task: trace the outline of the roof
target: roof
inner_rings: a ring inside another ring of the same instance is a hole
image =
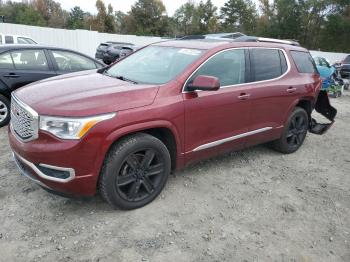
[[[248,42],[242,41],[243,42],[225,39],[221,40],[217,39],[202,39],[198,40],[176,40],[159,42],[152,45],[172,47],[186,48],[195,49],[207,50],[222,47],[222,49],[228,48],[243,47],[256,47],[277,48],[281,48],[289,50],[307,51],[306,49],[299,46],[276,42],[256,42],[246,41]]]
[[[177,40],[165,41],[152,44],[153,45],[169,47],[189,48],[207,50],[223,45],[231,43],[228,41],[220,41],[212,40],[202,39],[200,40]]]
[[[76,51],[66,48],[59,47],[47,45],[35,44],[3,44],[1,45],[0,46],[0,51],[6,50],[21,49],[56,49],[67,50],[76,52]]]
[[[48,45],[34,44],[2,44],[4,45],[0,45],[0,53],[13,50],[24,49],[53,49],[57,50],[68,51],[76,53],[89,58],[100,64],[102,63],[99,61],[89,56],[77,51],[71,49],[53,46]]]

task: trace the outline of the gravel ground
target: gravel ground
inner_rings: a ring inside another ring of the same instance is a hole
[[[330,101],[339,111],[336,124],[325,136],[318,136],[309,134],[302,148],[294,154],[284,155],[275,152],[263,145],[218,157],[192,166],[172,176],[161,196],[148,206],[134,211],[114,211],[98,197],[87,200],[67,199],[49,194],[24,177],[20,176],[11,157],[5,127],[0,130],[0,261],[187,261],[299,261],[303,262],[338,261],[350,261],[350,160],[349,156],[350,138],[350,95]]]

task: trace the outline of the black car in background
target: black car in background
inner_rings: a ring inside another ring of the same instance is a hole
[[[11,92],[18,88],[33,82],[47,78],[67,73],[86,70],[102,68],[104,65],[100,62],[92,58],[78,52],[67,49],[38,45],[2,45],[0,48],[0,127],[1,127],[7,124],[10,118],[10,104]]]
[[[113,45],[133,45],[130,43],[124,42],[120,42],[109,41],[102,43],[97,47],[95,55],[95,59],[103,61],[103,56],[108,47],[112,46]]]
[[[125,45],[112,45],[107,48],[103,55],[103,62],[108,65],[114,62],[119,59],[124,57],[132,53],[138,49],[140,48],[134,45],[130,44],[131,45],[127,45],[123,44]]]
[[[350,79],[350,55],[347,55],[345,59],[341,62],[340,73],[341,77],[343,78]]]

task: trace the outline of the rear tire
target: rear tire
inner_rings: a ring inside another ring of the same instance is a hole
[[[286,124],[281,138],[273,142],[272,145],[274,149],[282,153],[289,154],[294,152],[298,150],[303,143],[305,139],[308,129],[309,122],[309,118],[307,112],[302,108],[296,107],[291,114],[288,119],[287,124]]]
[[[157,197],[164,187],[167,181],[171,168],[171,161],[169,152],[166,146],[158,139],[150,135],[142,133],[138,133],[121,139],[112,147],[105,160],[101,173],[99,184],[100,195],[111,205],[116,208],[125,209],[134,209],[139,208],[151,202]]]
[[[0,94],[0,128],[8,124],[10,120],[10,101],[4,96]]]

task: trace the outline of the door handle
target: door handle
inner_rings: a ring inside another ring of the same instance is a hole
[[[238,99],[243,100],[247,100],[250,96],[250,94],[242,93],[238,96]]]
[[[297,88],[290,86],[292,87],[290,87],[286,90],[288,93],[292,93],[296,91],[297,89]]]
[[[10,78],[16,78],[20,77],[20,76],[14,73],[10,73],[6,75],[3,75],[3,77]]]

